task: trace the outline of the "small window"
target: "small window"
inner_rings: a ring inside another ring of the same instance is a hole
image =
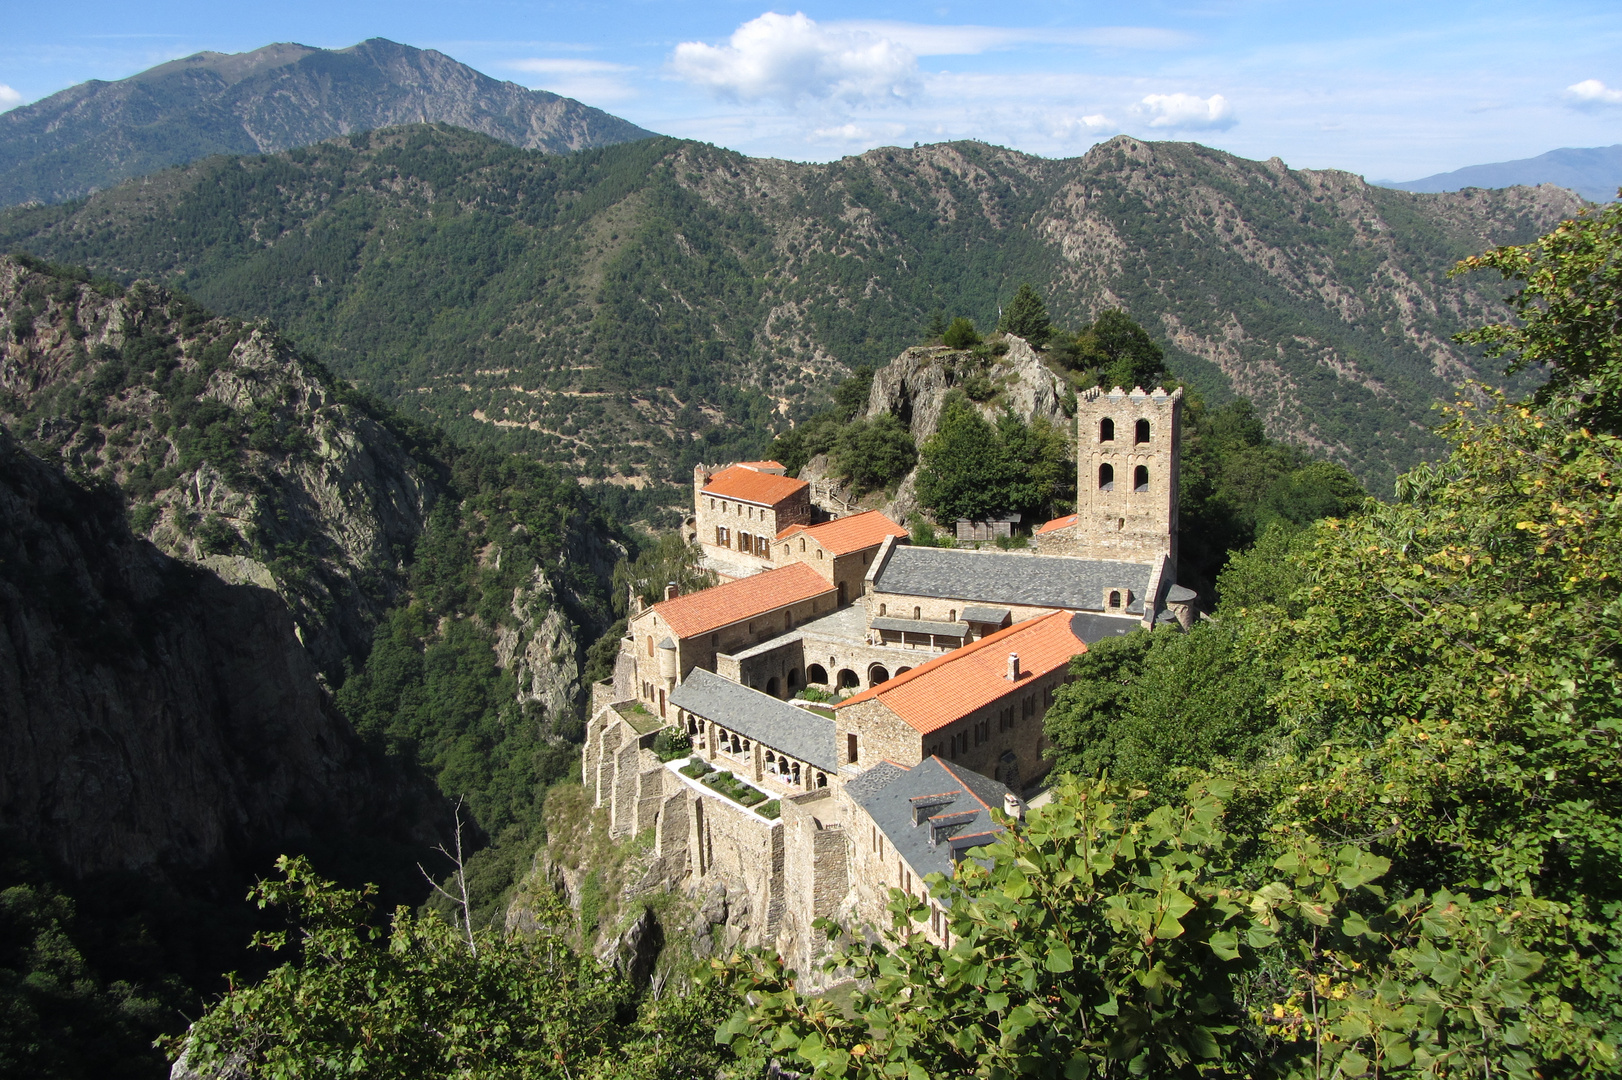
[[[859,742],[857,733],[852,732],[847,734],[847,762],[850,764],[856,764],[859,760]]]
[[[651,658],[654,654],[654,642],[652,636],[648,636],[646,640],[646,650],[647,656]]]
[[[803,537],[800,540],[800,550],[802,553],[807,550],[806,541]]]
[[[1145,419],[1139,419],[1136,424],[1136,443],[1141,444],[1151,442],[1151,428],[1149,420]]]
[[[949,609],[947,622],[953,622],[957,621],[957,614],[956,609]]]
[[[1114,470],[1111,464],[1106,463],[1101,465],[1100,464],[1098,477],[1100,490],[1112,491],[1114,486]]]
[[[1101,420],[1099,430],[1099,442],[1112,442],[1115,436],[1113,420],[1109,418],[1105,418]]]
[[[817,551],[817,558],[820,560],[824,559],[824,551],[819,547]]]
[[[921,620],[921,607],[915,606],[913,616],[913,620]]]
[[[1149,471],[1146,466],[1140,465],[1134,469],[1134,491],[1140,493],[1146,493],[1149,489]]]
[[[884,603],[880,603],[879,606],[878,615],[882,617],[886,616],[887,610],[887,605]]]
[[[720,637],[719,633],[712,633],[710,640],[710,644],[713,646],[718,647],[720,642]]]

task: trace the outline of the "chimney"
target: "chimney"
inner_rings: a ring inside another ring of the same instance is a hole
[[[679,591],[676,582],[671,581],[666,584],[665,590],[664,599],[668,601],[678,597]]]
[[[1005,792],[1003,809],[1008,816],[1018,821],[1023,821],[1025,816],[1025,805],[1021,799],[1011,792]]]
[[[1010,653],[1008,656],[1006,679],[1011,682],[1016,682],[1020,676],[1020,667],[1018,653]]]

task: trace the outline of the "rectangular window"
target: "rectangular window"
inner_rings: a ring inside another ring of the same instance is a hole
[[[1023,701],[1022,715],[1027,718],[1033,716],[1035,711],[1035,700],[1034,695],[1027,695]]]
[[[847,734],[847,760],[849,764],[857,764],[859,753],[858,737],[857,733],[852,732]]]

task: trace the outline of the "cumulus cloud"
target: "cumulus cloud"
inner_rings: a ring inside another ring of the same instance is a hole
[[[590,103],[601,104],[625,101],[637,97],[637,90],[619,75],[636,70],[633,66],[594,60],[574,58],[538,57],[508,61],[506,67],[540,76],[534,83],[539,88]]]
[[[894,140],[906,132],[906,127],[901,124],[874,124],[860,125],[853,122],[840,125],[814,129],[811,135],[811,140],[816,142],[873,144],[883,140]]]
[[[1120,126],[1104,114],[1091,114],[1079,117],[1060,115],[1053,118],[1050,124],[1050,134],[1054,139],[1069,142],[1081,139],[1091,141],[1101,134],[1118,131]]]
[[[22,103],[23,99],[22,95],[9,85],[0,84],[0,110],[6,110],[14,107]]]
[[[1598,79],[1587,79],[1567,87],[1567,96],[1579,106],[1593,107],[1622,105],[1622,89],[1611,89]]]
[[[1150,94],[1142,99],[1136,111],[1146,120],[1149,127],[1188,130],[1222,130],[1233,126],[1238,121],[1230,104],[1220,93],[1207,98],[1184,93]]]
[[[907,99],[917,93],[919,78],[915,53],[895,41],[866,29],[820,25],[800,12],[789,16],[770,12],[739,26],[724,46],[684,41],[672,53],[670,64],[675,74],[728,100],[747,102],[772,100],[791,105],[805,99],[838,99],[854,104],[872,104]]]

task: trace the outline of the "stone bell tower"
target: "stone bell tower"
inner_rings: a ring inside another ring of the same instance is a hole
[[[1073,554],[1085,558],[1159,564],[1164,556],[1171,581],[1176,581],[1180,431],[1182,389],[1167,392],[1158,386],[1151,394],[1138,387],[1127,393],[1119,387],[1106,391],[1096,387],[1077,395],[1078,450],[1077,518]]]

